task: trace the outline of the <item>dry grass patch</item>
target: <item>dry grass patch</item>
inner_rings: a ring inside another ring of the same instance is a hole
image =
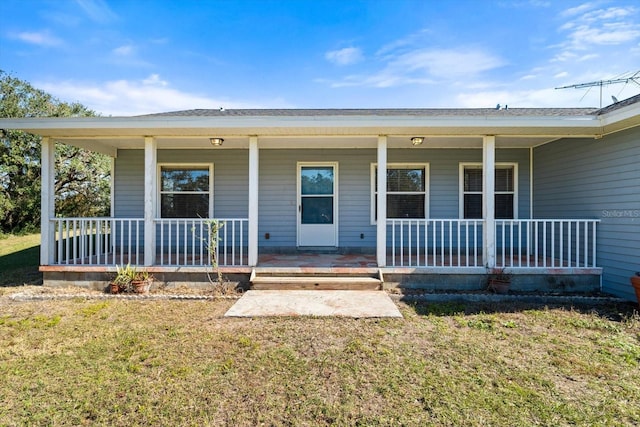
[[[234,301],[49,301],[14,303],[3,297],[0,301],[0,378],[0,425],[285,425],[637,425],[640,421],[640,317],[628,306],[600,307],[595,311],[565,308],[513,307],[506,313],[500,307],[452,304],[400,305],[405,319],[287,318],[229,319],[221,317]]]

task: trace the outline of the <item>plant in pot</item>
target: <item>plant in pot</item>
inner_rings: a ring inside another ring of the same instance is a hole
[[[153,276],[145,270],[138,271],[137,269],[129,264],[122,267],[116,266],[116,275],[110,283],[110,287],[111,293],[127,292],[128,293],[148,293],[153,280]]]
[[[130,292],[131,290],[131,284],[132,276],[136,270],[129,265],[128,263],[127,266],[123,266],[121,267],[116,265],[116,274],[113,278],[110,283],[110,289],[111,293]]]
[[[488,268],[487,279],[487,289],[492,292],[500,294],[504,294],[508,293],[510,288],[512,275],[505,272],[505,268]]]
[[[148,272],[144,270],[138,271],[137,272],[134,268],[133,273],[131,280],[131,284],[134,293],[144,294],[149,293],[150,287],[154,279],[152,275]]]
[[[631,283],[634,288],[638,304],[640,307],[640,272],[636,272],[635,275],[630,278]]]

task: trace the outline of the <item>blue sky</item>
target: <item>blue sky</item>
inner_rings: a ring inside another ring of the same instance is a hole
[[[554,1],[540,0],[236,0],[134,0],[3,0],[0,5],[0,68],[15,77],[23,79],[65,101],[77,101],[103,115],[129,115],[197,108],[350,108],[455,107],[493,107],[498,103],[516,107],[598,107],[599,88],[554,90],[558,86],[629,76],[640,69],[640,4],[635,0]],[[640,93],[640,85],[631,83],[603,87],[603,105],[611,104],[611,95],[621,99]]]

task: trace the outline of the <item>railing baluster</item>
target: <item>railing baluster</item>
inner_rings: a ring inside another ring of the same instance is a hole
[[[583,267],[588,267],[588,242],[589,238],[588,233],[588,228],[587,221],[583,221],[584,227],[584,260]]]
[[[596,267],[596,224],[595,220],[592,224],[592,260],[591,267]]]

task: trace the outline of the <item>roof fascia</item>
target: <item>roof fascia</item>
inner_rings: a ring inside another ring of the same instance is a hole
[[[420,127],[435,129],[441,128],[482,129],[487,131],[482,133],[491,133],[497,130],[511,130],[511,134],[518,134],[517,129],[572,128],[584,128],[587,134],[601,133],[602,123],[594,116],[532,116],[506,117],[476,116],[459,117],[449,116],[425,117],[405,116],[253,116],[252,117],[226,116],[222,117],[166,117],[76,118],[30,118],[0,119],[0,129],[20,129],[43,135],[54,130],[56,135],[63,135],[65,129],[80,131],[84,136],[113,135],[113,131],[122,130],[134,131],[138,129],[142,130],[195,129],[208,129],[245,128],[249,129],[264,128],[268,129],[281,128],[362,128],[389,129],[409,127],[413,128]]]
[[[640,102],[635,103],[598,116],[603,130],[602,134],[608,134],[638,126],[640,126]]]

